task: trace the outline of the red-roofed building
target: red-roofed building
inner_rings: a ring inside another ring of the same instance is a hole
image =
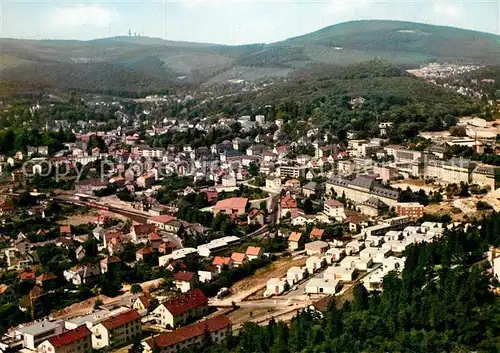
[[[196,279],[196,274],[192,272],[180,271],[174,274],[174,284],[181,292],[185,293],[192,289],[196,286],[197,278]]]
[[[135,225],[132,227],[131,236],[132,241],[137,244],[138,243],[147,243],[151,234],[156,231],[156,226],[153,224],[138,224],[140,225]]]
[[[325,232],[323,229],[315,228],[313,228],[310,234],[310,239],[315,240],[321,240]]]
[[[138,311],[147,310],[148,310],[152,299],[155,298],[148,292],[144,292],[141,296],[137,298],[135,302],[133,303],[132,308]]]
[[[207,331],[213,343],[221,344],[231,332],[232,328],[231,321],[225,316],[221,315],[192,325],[181,328],[172,332],[163,333],[156,337],[148,339],[144,344],[145,353],[159,352],[160,353],[176,353],[180,351],[194,351],[194,347],[198,347],[203,344],[204,338]]]
[[[246,210],[246,207],[248,203],[248,198],[235,197],[222,200],[217,202],[213,209],[214,215],[221,213],[232,215],[236,215],[244,214]]]
[[[212,204],[216,202],[218,197],[218,194],[216,189],[214,188],[208,188],[206,189],[200,190],[206,194],[208,203]]]
[[[215,256],[215,257],[212,263],[214,265],[218,268],[218,272],[220,273],[222,269],[223,266],[227,266],[228,268],[232,268],[234,265],[234,261],[231,259],[233,258],[227,257]]]
[[[118,257],[114,256],[109,256],[100,261],[101,268],[101,272],[104,273],[105,273],[113,269],[113,267],[116,267],[121,261]]]
[[[19,279],[22,281],[35,281],[36,277],[35,272],[30,268],[23,268],[19,273]]]
[[[248,258],[246,254],[243,253],[233,252],[231,256],[231,260],[232,259],[234,263],[234,267],[238,267],[243,265],[247,263],[248,262]]]
[[[158,216],[152,217],[147,220],[147,223],[150,224],[156,225],[159,229],[164,230],[166,229],[166,225],[171,221],[176,219],[176,217],[168,215],[162,215]]]
[[[288,238],[289,245],[289,249],[293,251],[302,249],[304,247],[305,241],[304,237],[303,237],[302,233],[298,232],[292,232]]]
[[[297,202],[294,198],[289,195],[285,195],[287,196],[282,197],[280,203],[280,209],[281,209],[280,213],[280,217],[284,217],[286,216],[288,212],[292,213],[297,210],[298,210]]]
[[[104,347],[123,345],[134,340],[136,338],[141,336],[142,331],[140,314],[135,310],[130,310],[106,319],[97,324],[92,328],[93,338],[93,349],[100,349]]]
[[[171,254],[175,247],[171,242],[160,243],[158,250],[160,254],[166,255]]]
[[[166,302],[161,304],[151,312],[163,326],[173,328],[187,324],[189,320],[197,319],[204,316],[208,309],[208,300],[200,289],[195,289],[193,290],[178,296]]]
[[[259,247],[255,247],[249,246],[246,251],[246,253],[245,253],[248,258],[249,261],[256,260],[254,259],[259,259],[262,257],[263,253],[262,249]]]
[[[261,210],[253,209],[248,213],[247,218],[247,223],[250,224],[256,224],[262,226],[265,224],[265,211]]]
[[[149,241],[153,249],[157,250],[162,243],[162,237],[156,232],[154,232],[149,235]]]
[[[136,260],[139,261],[147,261],[151,259],[153,257],[154,253],[153,249],[149,247],[145,248],[143,248],[136,251]]]
[[[57,278],[53,273],[49,272],[48,273],[44,273],[36,277],[36,284],[37,284],[44,288],[48,288],[52,286],[54,286],[57,281]]]
[[[92,347],[92,336],[87,326],[83,325],[76,329],[65,332],[51,337],[44,341],[37,347],[37,351],[41,353],[66,353],[70,352],[75,353],[87,353],[91,351]]]
[[[69,225],[63,225],[65,226],[60,226],[60,232],[61,236],[70,235],[71,235],[72,231],[71,233],[71,226]]]

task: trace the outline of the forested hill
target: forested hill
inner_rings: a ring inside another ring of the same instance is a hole
[[[336,134],[343,131],[358,131],[360,137],[378,134],[378,123],[382,121],[392,121],[396,127],[393,132],[395,138],[401,139],[415,136],[419,130],[434,131],[446,129],[455,124],[457,116],[480,112],[478,102],[410,75],[403,70],[387,62],[376,60],[341,68],[335,66],[321,65],[298,71],[287,83],[267,86],[264,90],[239,95],[215,104],[212,108],[212,112],[224,110],[234,113],[251,113],[255,108],[275,103],[276,110],[262,112],[272,117],[281,118],[290,123],[308,119],[316,125]],[[290,132],[297,131],[297,126],[291,125]],[[358,97],[358,104],[351,102]]]
[[[455,28],[396,21],[354,21],[330,26],[316,32],[274,43],[235,46],[171,41],[158,38],[136,37],[122,37],[104,38],[91,41],[61,41],[53,40],[43,41],[8,39],[0,39],[0,74],[14,82],[25,83],[30,77],[25,71],[34,74],[40,85],[63,89],[68,85],[62,80],[56,80],[58,65],[66,65],[64,71],[70,73],[72,78],[84,76],[91,63],[93,72],[102,78],[81,80],[81,86],[90,91],[95,89],[97,83],[127,91],[137,88],[136,74],[155,77],[139,83],[140,88],[147,90],[156,89],[158,84],[179,83],[209,84],[226,82],[231,79],[255,81],[270,77],[285,77],[311,65],[348,65],[378,58],[405,67],[414,67],[434,61],[485,64],[500,64],[500,36]]]
[[[302,312],[288,324],[271,321],[267,327],[247,322],[237,337],[220,346],[206,346],[199,353],[332,353],[349,352],[384,353],[388,352],[429,353],[453,352],[457,353],[480,352],[497,352],[500,345],[500,299],[490,291],[491,282],[497,284],[485,271],[486,261],[482,261],[484,252],[488,250],[488,245],[500,246],[500,215],[496,214],[478,223],[482,227],[471,227],[466,231],[459,229],[447,231],[441,241],[412,247],[406,253],[407,259],[401,278],[395,274],[389,274],[383,281],[383,293],[370,295],[362,285],[356,286],[353,301],[343,304],[332,302],[323,316],[311,311]]]

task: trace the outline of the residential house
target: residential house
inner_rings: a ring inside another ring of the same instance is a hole
[[[267,298],[267,296],[280,295],[287,289],[288,285],[288,283],[286,279],[275,278],[271,278],[267,281],[266,286],[266,290],[264,294]]]
[[[234,262],[232,258],[231,257],[227,257],[215,256],[213,261],[212,264],[216,266],[218,270],[219,274],[221,272],[222,268],[222,267],[227,266],[229,269],[233,267],[234,266]]]
[[[245,253],[248,258],[249,261],[256,260],[254,259],[259,259],[262,257],[263,253],[262,249],[259,247],[255,247],[249,246],[246,251],[246,253]]]
[[[308,274],[307,268],[303,268],[296,266],[290,268],[287,272],[287,280],[290,285],[292,285],[306,278]]]
[[[336,280],[330,280],[322,278],[313,278],[308,281],[306,285],[305,292],[309,294],[330,294],[332,295],[338,292],[341,288],[340,281]]]
[[[219,272],[219,270],[217,266],[213,265],[206,265],[205,267],[197,272],[198,276],[198,279],[200,283],[208,283],[214,280],[218,276]]]
[[[184,293],[188,292],[190,290],[195,288],[197,280],[196,275],[195,273],[183,271],[180,271],[174,274],[174,284],[178,290],[179,290]]]
[[[233,266],[235,267],[239,267],[246,264],[248,261],[249,260],[247,255],[243,253],[233,252],[231,256],[231,258],[233,262]]]
[[[353,267],[334,266],[330,266],[324,271],[323,276],[325,279],[334,280],[339,280],[343,282],[349,282],[353,281],[356,275],[357,271],[357,269]]]
[[[315,182],[311,182],[313,181],[309,182],[302,187],[302,195],[309,198],[317,194],[320,190],[320,186]]]
[[[230,335],[232,326],[230,320],[225,316],[217,316],[171,332],[162,333],[158,336],[148,339],[143,343],[144,349],[144,353],[176,353],[180,351],[193,351],[194,347],[198,347],[202,345],[208,334],[208,336],[213,343],[220,344],[224,342],[226,337]]]
[[[325,233],[324,229],[317,228],[313,228],[311,231],[310,235],[310,239],[315,240],[321,240],[323,237]]]
[[[44,341],[36,348],[39,353],[92,353],[92,336],[87,326],[83,325],[75,329],[67,331],[53,336]]]
[[[292,196],[289,195],[283,196],[280,201],[280,217],[286,217],[289,212],[291,213],[297,210],[298,210],[297,202]]]
[[[150,304],[152,303],[152,299],[155,298],[148,292],[144,292],[143,294],[136,299],[132,305],[132,309],[139,311],[137,312],[141,312],[148,311],[150,308]]]
[[[63,236],[71,236],[72,232],[71,230],[71,226],[69,225],[62,225],[64,226],[60,226],[60,235]]]
[[[154,254],[154,252],[152,248],[150,247],[145,247],[147,248],[142,248],[136,251],[136,261],[143,261],[147,262],[151,260],[153,258]]]
[[[139,224],[141,225],[136,225],[132,226],[131,237],[132,241],[137,244],[140,243],[147,243],[149,240],[149,235],[156,231],[156,226],[153,224]]]
[[[196,289],[177,296],[161,304],[151,312],[154,316],[163,327],[167,327],[174,328],[185,325],[191,320],[194,320],[203,317],[208,312],[208,300],[200,289]]]
[[[262,226],[265,225],[265,211],[261,210],[253,209],[248,213],[247,218],[247,223],[249,224],[253,224]]]
[[[354,268],[360,271],[366,271],[371,267],[373,263],[373,259],[371,258],[363,258],[355,256],[346,256],[340,263],[341,266],[345,268]]]
[[[344,248],[331,248],[326,251],[325,256],[328,264],[332,264],[331,263],[340,261],[345,254],[345,252]]]
[[[173,220],[177,219],[176,218],[172,216],[168,215],[162,215],[158,216],[152,217],[147,220],[147,224],[149,224],[156,225],[159,229],[164,230],[166,230],[167,224]]]
[[[306,261],[306,265],[305,265],[309,274],[312,274],[318,271],[322,268],[324,264],[324,260],[321,258],[317,256],[310,256]]]
[[[130,310],[105,319],[96,325],[92,327],[92,345],[94,349],[101,349],[105,347],[112,347],[121,346],[133,341],[141,336],[142,332],[141,321],[141,315],[135,310]]]
[[[213,209],[214,215],[218,215],[220,213],[228,214],[237,216],[246,213],[246,207],[248,203],[248,198],[234,197],[223,200],[217,202]]]
[[[19,328],[15,329],[14,333],[17,337],[21,337],[23,341],[23,347],[35,351],[40,344],[49,338],[53,336],[58,335],[62,333],[64,329],[64,321],[55,321],[41,320],[41,321]]]
[[[107,256],[107,257],[103,259],[100,261],[101,271],[103,274],[113,270],[117,268],[117,267],[121,262],[121,261],[118,257],[114,256]]]
[[[341,221],[346,218],[346,216],[344,210],[344,204],[341,202],[334,199],[329,199],[324,202],[324,212],[328,217],[336,219],[337,221]]]
[[[53,273],[49,272],[41,274],[37,277],[36,278],[36,284],[40,286],[45,289],[52,289],[54,288],[56,284],[58,279]]]
[[[319,241],[315,241],[305,244],[305,248],[307,255],[311,255],[324,254],[329,248],[329,246],[327,242],[322,241],[318,240]]]
[[[95,282],[98,278],[101,273],[100,269],[96,266],[91,264],[85,264],[83,265],[77,265],[63,272],[64,278],[65,276],[66,281],[73,283],[74,285],[89,284]]]
[[[292,232],[288,238],[289,249],[292,251],[301,250],[304,246],[305,242],[305,238],[303,237],[302,233],[298,232]]]

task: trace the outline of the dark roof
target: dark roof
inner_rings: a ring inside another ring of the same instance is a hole
[[[344,186],[348,186],[350,182],[350,180],[339,177],[334,177],[328,182],[335,185]]]
[[[375,197],[371,197],[362,204],[369,206],[379,209],[389,208],[387,207],[389,206],[379,199]]]
[[[303,186],[303,190],[304,189],[315,191],[318,189],[318,184],[316,182],[312,182],[312,181]]]
[[[166,308],[173,316],[177,316],[182,314],[193,308],[199,307],[207,304],[208,300],[200,289],[195,289],[184,294],[178,296],[163,304]]]
[[[374,178],[363,175],[359,175],[361,176],[358,176],[353,180],[349,183],[352,186],[360,187],[362,188],[371,189],[373,185],[374,181]]]
[[[191,272],[181,271],[180,271],[174,274],[174,280],[179,281],[190,281],[194,279],[195,274]]]
[[[163,333],[154,338],[147,340],[147,344],[152,348],[156,347],[163,348],[169,347],[188,340],[192,338],[202,336],[207,331],[210,333],[218,331],[225,328],[231,327],[231,321],[225,316],[218,316],[213,318],[202,321],[192,325],[181,328],[172,332]]]
[[[151,224],[138,224],[140,225],[135,225],[134,224],[133,229],[136,234],[148,234],[154,232],[156,229],[155,225]]]
[[[371,191],[372,194],[377,196],[384,197],[396,200],[399,198],[399,192],[396,190],[389,189],[378,186],[375,186]]]

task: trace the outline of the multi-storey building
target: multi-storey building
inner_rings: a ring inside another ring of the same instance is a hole
[[[200,289],[195,289],[184,294],[178,296],[160,305],[153,310],[153,314],[162,326],[172,328],[184,325],[191,319],[199,318],[204,316],[208,309],[208,300]]]
[[[231,321],[225,316],[219,316],[199,322],[193,325],[187,326],[171,332],[162,333],[158,336],[149,339],[143,343],[145,353],[150,353],[154,352],[163,353],[176,353],[180,351],[194,351],[194,348],[203,344],[204,337],[208,334],[212,342],[218,344],[222,343],[231,332],[232,328]]]
[[[37,351],[41,353],[88,353],[92,352],[92,337],[91,333],[87,327],[84,325],[77,328],[51,337],[44,341],[37,347]]]
[[[140,337],[142,330],[140,316],[138,312],[134,310],[131,310],[103,320],[92,328],[92,344],[93,348],[98,349],[105,347],[109,347],[118,346],[133,341],[135,338]]]

